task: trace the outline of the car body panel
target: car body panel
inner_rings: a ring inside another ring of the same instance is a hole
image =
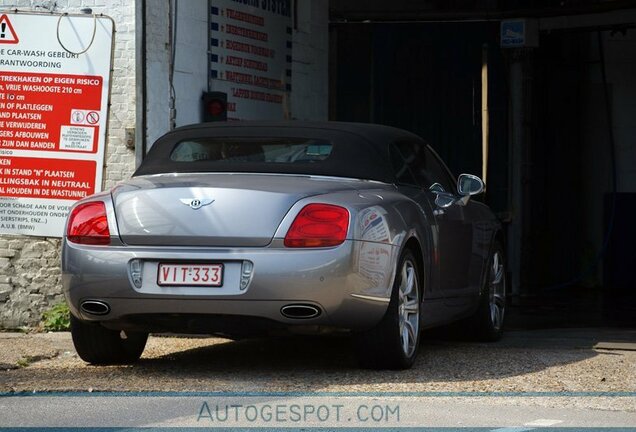
[[[398,261],[405,248],[415,249],[423,277],[423,302],[422,327],[431,327],[468,315],[476,306],[485,275],[485,263],[499,224],[486,205],[458,197],[450,207],[440,209],[431,190],[404,187],[380,180],[311,174],[259,172],[152,172],[171,166],[168,161],[137,172],[133,178],[104,193],[89,197],[75,205],[94,200],[105,202],[111,241],[109,246],[93,246],[63,241],[62,268],[64,292],[73,316],[111,328],[141,328],[147,331],[166,331],[165,320],[183,323],[173,329],[194,328],[184,325],[195,317],[226,317],[209,322],[208,333],[240,331],[240,318],[259,318],[288,327],[334,328],[358,331],[373,328],[384,316],[390,299]],[[284,238],[301,210],[312,202],[346,207],[350,217],[345,242],[335,247],[298,249],[285,247]],[[224,278],[222,287],[158,286],[157,275],[159,263],[191,263],[224,264]],[[280,124],[265,133],[269,136],[285,133],[295,136],[306,129],[322,139],[351,140],[358,146],[366,140],[376,140],[375,155],[381,154],[381,142],[395,134],[411,134],[390,128],[361,126],[359,135],[353,125],[335,126],[330,123],[325,132],[318,125],[295,124],[288,132]],[[266,126],[236,126],[182,128],[158,140],[163,147],[186,136],[212,134],[258,135]],[[313,305],[321,311],[317,317],[299,319],[283,316],[282,307],[295,304]],[[90,299],[109,304],[109,312],[99,316],[82,311],[81,304]],[[242,287],[246,262],[253,266],[246,287]],[[133,264],[142,267],[140,284],[133,275]],[[238,319],[239,324],[221,325],[230,322],[228,316]],[[382,166],[377,177],[387,177]]]
[[[277,228],[290,207],[301,198],[342,190],[355,190],[349,182],[339,182],[296,176],[292,180],[284,176],[239,174],[186,174],[180,175],[167,174],[138,177],[114,189],[112,193],[120,235],[123,242],[130,245],[161,245],[262,247],[270,243]],[[188,203],[197,199],[207,204],[194,209]]]
[[[89,320],[119,319],[131,311],[138,313],[159,313],[168,309],[181,313],[200,313],[199,302],[207,304],[206,314],[230,314],[238,310],[242,314],[264,302],[277,301],[281,306],[294,303],[317,303],[325,313],[311,323],[332,326],[331,316],[355,324],[351,320],[358,320],[357,326],[371,325],[381,318],[385,305],[381,300],[386,294],[386,285],[390,283],[392,269],[388,266],[374,268],[374,278],[369,277],[368,270],[351,260],[351,256],[359,256],[366,248],[362,242],[347,241],[338,248],[304,251],[292,251],[281,248],[216,250],[184,248],[165,249],[121,247],[107,252],[96,247],[66,249],[64,257],[64,266],[77,268],[75,275],[65,274],[63,282],[74,314]],[[157,262],[194,262],[223,263],[226,267],[223,288],[188,287],[159,287],[156,283]],[[95,317],[82,313],[77,305],[88,299],[99,299],[111,305],[111,312],[105,317]],[[132,259],[140,259],[144,264],[144,282],[141,288],[134,288],[127,263]],[[250,284],[244,291],[239,289],[240,266],[244,259],[255,264]],[[154,307],[118,308],[113,305],[125,299],[142,306],[145,300],[153,300]],[[260,314],[267,318],[287,321],[280,313],[280,307],[272,315]],[[378,301],[352,297],[351,293],[377,298]],[[358,309],[365,309],[364,319],[350,312]],[[392,254],[394,247],[383,245],[385,252]],[[228,307],[234,301],[237,307]]]

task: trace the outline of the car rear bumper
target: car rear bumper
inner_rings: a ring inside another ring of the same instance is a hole
[[[260,318],[288,326],[299,325],[322,326],[359,330],[371,328],[380,321],[388,305],[398,250],[391,245],[371,242],[348,241],[335,248],[318,249],[254,248],[233,249],[134,247],[124,246],[108,247],[76,245],[64,240],[62,265],[64,292],[72,313],[82,320],[100,322],[113,328],[124,322],[143,323],[144,317],[171,316],[223,316]],[[222,287],[162,287],[157,284],[157,270],[159,263],[220,263],[224,265],[224,282]],[[314,306],[321,312],[313,318],[289,318],[280,313],[283,307],[296,304]],[[80,306],[87,300],[96,300],[109,305],[108,313],[100,315],[86,313]],[[142,281],[135,286],[131,264],[134,259],[142,264]],[[241,289],[245,261],[253,264],[253,271],[245,288]],[[148,319],[148,326],[152,328],[154,320]],[[210,328],[211,333],[221,330]],[[168,331],[165,327],[155,331]]]

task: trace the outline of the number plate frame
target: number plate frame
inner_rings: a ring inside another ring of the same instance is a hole
[[[223,286],[224,272],[224,265],[221,263],[159,263],[157,269],[157,285],[161,287],[177,287],[182,286],[205,287],[211,287],[218,288]],[[211,274],[214,270],[218,270],[219,275],[217,282],[209,282]],[[168,268],[167,273],[163,273],[166,277],[162,278],[162,270]],[[197,269],[199,270],[199,275],[195,274]],[[207,280],[205,278],[207,268]]]

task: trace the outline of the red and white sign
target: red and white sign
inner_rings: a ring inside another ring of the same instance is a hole
[[[22,13],[8,13],[0,17],[0,233],[21,234],[61,238],[69,208],[77,200],[101,190],[105,149],[112,47],[113,43],[113,23],[109,17],[45,15]]]
[[[19,39],[14,30],[10,20],[6,14],[1,16],[0,17],[0,44],[15,44],[19,42]]]

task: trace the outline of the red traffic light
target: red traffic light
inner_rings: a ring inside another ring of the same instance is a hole
[[[218,100],[213,100],[208,102],[207,107],[207,111],[213,116],[218,116],[222,115],[226,108],[224,103],[222,101]]]
[[[203,101],[203,122],[227,121],[227,94],[222,92],[204,92],[202,97]]]

